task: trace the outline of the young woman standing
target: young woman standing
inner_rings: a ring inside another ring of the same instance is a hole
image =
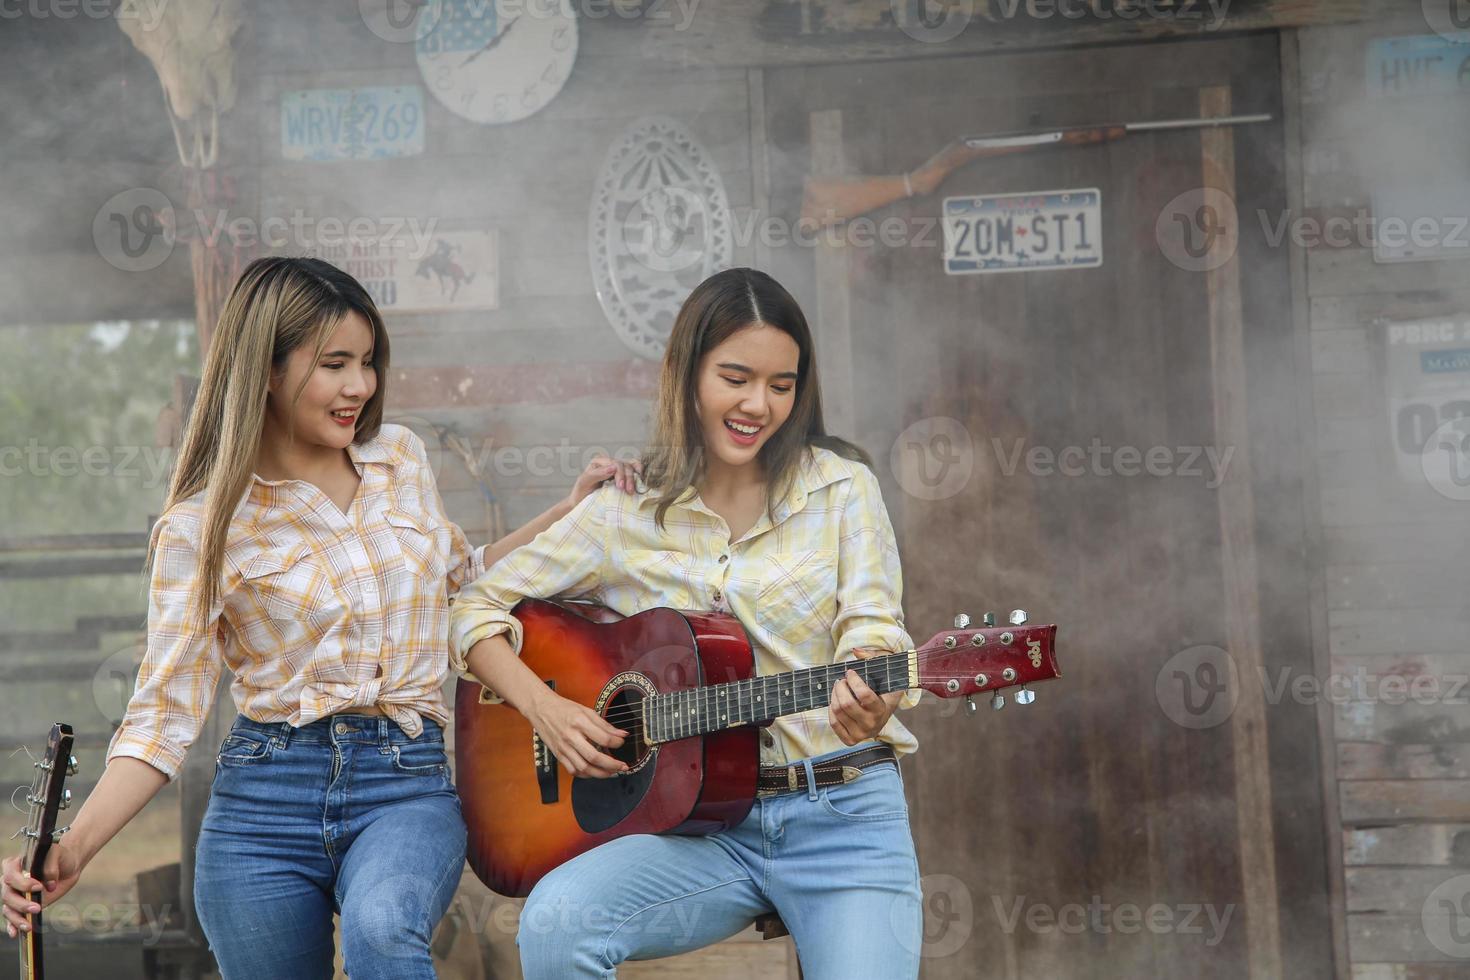
[[[768,674],[913,647],[902,623],[899,557],[875,477],[860,450],[826,435],[810,331],[797,303],[776,281],[756,270],[734,269],[712,276],[693,291],[677,317],[662,368],[653,445],[643,461],[648,486],[633,496],[597,491],[547,531],[463,589],[450,617],[454,668],[484,683],[527,717],[561,762],[580,777],[613,777],[627,767],[602,750],[619,747],[625,735],[594,711],[557,695],[518,659],[521,626],[509,612],[522,597],[588,596],[627,616],[657,606],[728,611],[741,619],[755,645],[758,674]],[[633,835],[604,844],[562,865],[538,883],[523,910],[518,942],[527,980],[612,977],[621,961],[669,956],[718,941],[747,927],[758,914],[776,910],[792,932],[807,980],[917,977],[922,924],[918,872],[896,757],[915,748],[914,737],[892,716],[896,706],[917,702],[917,692],[878,695],[850,670],[835,688],[830,707],[779,719],[763,739],[762,762],[788,791],[759,799],[742,825],[708,837]]]
[[[345,964],[353,978],[433,978],[427,942],[460,880],[466,834],[443,751],[449,598],[501,556],[549,525],[607,478],[632,487],[627,466],[599,458],[578,480],[570,497],[513,536],[476,550],[444,513],[423,444],[409,429],[382,423],[389,345],[382,318],[359,282],[316,259],[268,258],[251,263],[235,286],[221,315],[161,518],[152,531],[147,651],[128,710],[108,749],[106,770],[44,868],[43,902],[53,903],[73,887],[90,860],[176,773],[207,716],[223,666],[234,674],[231,691],[240,715],[221,747],[195,860],[195,903],[225,980],[330,978],[333,971],[333,913],[341,914]],[[4,862],[4,914],[13,937],[40,886],[11,858]]]

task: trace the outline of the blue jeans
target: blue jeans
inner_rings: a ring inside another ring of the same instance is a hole
[[[428,942],[460,882],[467,832],[445,758],[442,728],[426,717],[422,734],[413,740],[385,716],[337,714],[297,729],[285,723],[261,724],[240,716],[222,744],[195,857],[195,899],[200,921],[225,980],[330,980],[333,974],[333,913],[340,913],[345,968],[354,980],[434,978]]]
[[[806,980],[849,980],[858,976],[896,980],[917,977],[922,936],[921,887],[900,775],[895,764],[871,767],[850,784],[758,799],[748,817],[733,830],[705,837],[635,835],[608,842],[555,869],[535,886],[523,911],[517,939],[526,980],[613,977],[620,961],[667,957],[706,946],[746,929],[757,915],[776,910],[792,934]]]

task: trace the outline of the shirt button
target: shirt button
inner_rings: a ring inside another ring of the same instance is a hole
[[[767,747],[774,747],[774,738],[771,732],[767,729],[762,729],[760,737],[763,745]]]
[[[727,554],[720,555],[718,561],[722,564],[728,561],[728,555]]]

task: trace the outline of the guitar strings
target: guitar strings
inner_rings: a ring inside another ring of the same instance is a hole
[[[637,706],[630,705],[617,708],[602,717],[611,723],[616,723],[614,719],[635,722],[641,721],[643,713],[641,700]],[[915,657],[916,662],[922,666],[927,659],[948,655],[953,655],[956,651],[945,648],[918,652]],[[947,674],[939,675],[927,675],[920,673],[919,680],[921,684],[926,682],[945,681],[951,679],[954,675]],[[863,661],[852,661],[853,666],[859,666],[872,663],[876,658]],[[687,690],[708,690],[712,688],[708,686],[703,688],[683,689]],[[885,667],[885,673],[890,669],[897,668],[902,665],[894,664],[891,668]],[[659,692],[663,695],[683,692]],[[822,693],[830,697],[830,690]],[[757,677],[743,680],[756,680],[761,678]],[[812,709],[821,706],[813,704]],[[889,654],[885,656],[894,656],[894,654]],[[819,668],[804,668],[808,669],[821,669]],[[769,677],[774,675],[763,675]]]

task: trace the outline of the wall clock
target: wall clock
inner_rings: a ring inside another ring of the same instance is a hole
[[[480,123],[497,124],[521,120],[540,110],[557,95],[571,74],[578,47],[577,21],[570,0],[434,0],[422,11],[415,40],[417,60],[426,86],[445,107],[461,117]]]

